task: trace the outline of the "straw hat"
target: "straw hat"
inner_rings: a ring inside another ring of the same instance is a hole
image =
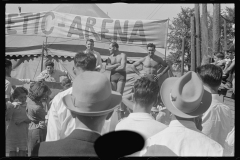
[[[201,80],[195,72],[190,71],[181,77],[177,78],[178,77],[171,77],[166,79],[163,83],[160,90],[161,97],[166,108],[173,114],[180,117],[185,118],[193,118],[198,116],[202,114],[207,111],[207,110],[210,106],[212,101],[212,97],[210,92],[205,89]]]

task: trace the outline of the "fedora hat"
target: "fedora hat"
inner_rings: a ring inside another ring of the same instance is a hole
[[[207,111],[207,110],[210,106],[212,101],[212,97],[210,92],[205,89],[201,80],[195,72],[191,71],[190,71],[186,73],[186,74],[179,78],[175,77],[171,77],[166,79],[163,83],[160,90],[161,97],[164,104],[169,111],[173,114],[180,117],[185,118],[193,118],[198,116],[202,114]]]
[[[92,71],[85,71],[74,79],[72,87],[72,94],[67,95],[63,97],[63,102],[68,109],[80,115],[89,116],[99,116],[107,114],[115,109],[120,102],[121,102],[122,98],[121,94],[117,92],[111,90],[111,86],[110,82],[107,77],[103,74],[98,72]]]

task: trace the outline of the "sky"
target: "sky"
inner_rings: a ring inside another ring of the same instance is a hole
[[[106,4],[103,3],[99,4],[95,4],[110,17],[114,19],[166,19],[170,18],[170,24],[174,17],[177,17],[177,14],[181,12],[181,7],[185,7],[194,8],[194,3],[188,3],[190,4],[182,3],[177,4],[155,3],[151,3],[147,4],[147,3],[142,4],[140,3],[136,4],[132,3],[131,4],[125,3],[118,3]],[[55,9],[59,4],[8,4],[4,7],[6,8],[6,13],[14,13],[18,12],[18,6],[21,6],[22,10],[22,12],[34,12],[49,11]],[[234,7],[234,3],[221,3],[221,8],[223,11],[226,7],[230,7],[232,8]],[[211,14],[213,10],[213,4],[208,4],[209,5],[207,7]],[[164,49],[159,49],[157,50],[163,53],[165,53]],[[200,6],[200,15],[201,13],[201,4]],[[168,53],[170,51],[167,51],[167,55]]]
[[[181,11],[181,7],[185,7],[194,8],[194,3],[188,4],[184,3],[174,4],[158,3],[154,3],[146,4],[148,3],[140,4],[142,3],[137,4],[131,3],[132,4],[124,3],[114,3],[110,4],[101,3],[96,5],[111,17],[111,18],[118,19],[170,19],[170,21]],[[22,12],[31,12],[48,11],[53,9],[57,7],[59,4],[7,4],[6,7],[6,12],[9,13],[14,13],[18,12],[18,6],[22,6]],[[221,3],[221,9],[225,9],[226,5],[228,7],[234,7],[234,3],[227,3],[229,4],[223,3],[225,4]],[[208,9],[211,13],[213,9],[213,4],[208,4]]]

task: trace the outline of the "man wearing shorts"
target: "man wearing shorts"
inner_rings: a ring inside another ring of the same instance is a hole
[[[158,84],[160,88],[162,84],[165,79],[161,77],[169,70],[169,67],[167,63],[160,57],[154,54],[155,52],[155,46],[153,43],[149,43],[147,46],[148,54],[149,55],[143,58],[142,58],[134,63],[133,63],[132,67],[133,71],[135,71],[137,75],[138,75],[141,77],[150,76],[154,79],[158,81]],[[138,71],[136,67],[141,64],[142,64],[143,68],[143,72],[141,73]],[[161,72],[163,66],[164,67],[166,68]],[[159,101],[161,101],[160,99],[160,95],[159,97]]]
[[[125,53],[120,53],[118,49],[120,48],[116,42],[112,42],[109,46],[110,55],[107,61],[106,67],[106,71],[107,70],[111,71],[110,77],[110,81],[112,86],[112,90],[116,91],[122,94],[123,94],[124,89],[126,81],[126,64],[127,60],[126,55]],[[123,113],[124,111],[122,107],[120,107],[121,117],[121,118],[123,117]]]

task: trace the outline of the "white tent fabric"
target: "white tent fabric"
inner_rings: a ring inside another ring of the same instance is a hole
[[[54,38],[50,37],[48,38],[44,37],[32,36],[27,36],[7,35],[6,38],[6,55],[13,56],[21,56],[28,55],[41,54],[42,48],[42,44],[47,41],[48,54],[52,56],[56,56],[60,57],[62,56],[67,57],[65,56],[73,57],[76,51],[83,50],[85,49],[85,40],[78,40],[59,38]],[[58,12],[74,14],[78,15],[91,16],[105,18],[109,18],[109,16],[104,13],[97,5],[93,4],[61,4],[52,11]],[[120,45],[120,51],[126,53],[129,61],[134,61],[140,57],[145,57],[147,52],[145,47],[135,46],[130,46]],[[110,43],[101,43],[95,42],[95,48],[101,55],[104,60],[109,54],[108,48]],[[165,56],[157,51],[155,53],[161,57]]]

